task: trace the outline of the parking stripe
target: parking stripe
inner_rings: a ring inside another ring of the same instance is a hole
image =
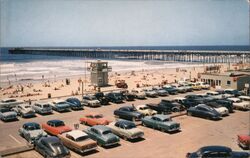
[[[9,135],[10,137],[19,144],[23,144],[15,138],[15,137],[10,134]]]

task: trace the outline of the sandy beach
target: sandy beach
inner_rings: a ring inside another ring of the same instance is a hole
[[[7,98],[16,98],[26,100],[36,100],[48,98],[48,94],[50,93],[52,98],[74,95],[82,95],[82,83],[77,82],[79,79],[84,81],[83,86],[84,94],[89,93],[93,93],[96,89],[91,85],[90,80],[90,74],[85,75],[76,75],[67,77],[70,81],[70,85],[66,85],[66,78],[48,79],[32,82],[27,81],[24,83],[15,83],[15,85],[9,85],[6,87],[1,89],[0,94],[0,99]],[[189,65],[188,67],[176,68],[160,68],[152,69],[149,64],[149,69],[133,70],[132,68],[129,72],[128,70],[122,71],[113,71],[109,73],[109,82],[110,86],[101,88],[101,91],[108,91],[117,89],[114,83],[119,80],[124,80],[128,85],[128,89],[130,90],[134,88],[138,85],[142,87],[153,85],[160,85],[164,83],[172,83],[181,80],[190,79],[198,79],[198,74],[204,72],[207,65],[202,64],[198,65]],[[221,65],[221,71],[225,71],[227,69],[227,65]]]

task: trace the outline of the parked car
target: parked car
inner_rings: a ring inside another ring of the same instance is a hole
[[[66,102],[70,103],[70,106],[72,110],[82,110],[83,109],[83,105],[82,104],[78,98],[68,98],[67,97]]]
[[[93,95],[97,98],[98,101],[99,99],[100,104],[103,105],[108,105],[109,104],[109,100],[105,97],[103,92],[98,92]]]
[[[178,84],[172,84],[171,86],[177,89],[178,93],[186,93],[187,91],[188,90],[184,87]]]
[[[157,114],[157,111],[151,109],[146,105],[140,105],[136,106],[137,111],[141,112],[144,116],[149,116]]]
[[[160,103],[156,104],[151,104],[153,103],[147,104],[146,104],[149,108],[154,110],[158,112],[156,113],[160,113],[164,114],[168,113],[175,112],[183,111],[185,108],[185,107],[178,103],[172,100],[170,100],[162,99]]]
[[[42,129],[48,133],[52,135],[56,135],[55,136],[59,134],[63,134],[62,133],[71,131],[72,129],[64,124],[64,122],[60,120],[50,120],[48,121],[47,122],[47,123],[42,124]]]
[[[233,97],[237,97],[243,95],[244,95],[244,93],[234,89],[226,89],[224,90],[225,94],[229,94],[235,96]]]
[[[41,128],[39,124],[34,122],[30,122],[23,124],[23,125],[18,131],[21,136],[26,139],[29,143],[33,144],[34,142],[35,141],[41,138],[42,137],[47,137],[47,133],[42,129]]]
[[[186,100],[186,98],[182,97],[175,97],[173,100],[173,101],[178,102],[178,103],[183,105],[184,100]]]
[[[215,91],[219,93],[219,95],[220,93],[222,97],[225,98],[230,98],[235,96],[233,94],[225,93],[225,90],[221,89],[216,89]]]
[[[57,100],[53,100],[50,104],[53,110],[60,112],[65,112],[70,111],[70,107],[71,107],[69,103],[63,100],[55,99]]]
[[[192,102],[193,105],[190,106],[192,106],[199,105],[197,104],[202,104],[206,101],[205,100],[201,95],[191,94],[192,95],[187,95],[185,96],[186,100],[187,101]]]
[[[124,106],[114,111],[114,115],[117,117],[122,118],[128,120],[138,121],[142,119],[141,118],[143,117],[143,114],[140,112],[136,110],[137,109],[131,106]]]
[[[17,120],[17,113],[16,112],[11,110],[8,108],[0,108],[0,119],[3,121],[8,121]]]
[[[105,95],[107,99],[111,102],[116,103],[123,103],[123,98],[121,93],[117,92],[112,92],[108,93]]]
[[[210,89],[212,87],[210,85],[204,82],[197,82],[199,86],[200,85],[202,89]]]
[[[134,101],[136,97],[133,93],[123,93],[122,95],[124,100],[129,101]]]
[[[79,119],[80,123],[92,126],[97,125],[107,125],[111,122],[110,121],[104,118],[102,114],[96,113],[90,113],[88,114],[87,114],[83,117]]]
[[[232,151],[232,149],[228,147],[222,146],[206,146],[201,148],[197,151],[192,153],[187,153],[186,158],[249,158],[249,154],[246,152],[238,152]]]
[[[141,89],[134,89],[130,91],[132,92],[131,93],[136,96],[137,99],[146,99],[146,95],[144,91]]]
[[[225,107],[221,106],[221,105],[214,101],[209,101],[211,102],[208,102],[205,104],[213,108],[219,113],[222,115],[220,116],[225,116],[229,115],[229,110]]]
[[[201,87],[200,83],[196,83],[190,82],[189,85],[191,86],[193,90],[198,90],[196,91],[202,90],[202,85]]]
[[[34,117],[36,116],[35,112],[31,107],[29,104],[20,104],[16,106],[17,107],[12,109],[16,112],[16,113],[22,117]]]
[[[72,150],[80,153],[84,153],[98,149],[97,148],[97,144],[94,140],[90,139],[90,138],[87,133],[84,132],[79,130],[71,130],[73,131],[63,133],[63,134],[58,135],[58,137],[61,141],[67,148],[72,149]]]
[[[187,111],[187,115],[190,116],[195,116],[204,118],[209,119],[215,119],[213,120],[221,119],[221,114],[219,113],[214,109],[204,104],[200,104],[194,107],[190,107]]]
[[[225,99],[215,99],[210,102],[215,102],[220,105],[227,108],[229,112],[229,113],[233,113],[234,112],[233,108],[233,104],[232,101]]]
[[[249,150],[250,148],[250,134],[246,135],[247,134],[240,134],[242,135],[237,135],[237,141],[239,146],[246,150]]]
[[[238,98],[244,102],[247,102],[249,107],[250,107],[250,96],[239,96]]]
[[[83,96],[82,104],[86,106],[93,107],[100,107],[101,105],[99,100],[97,100],[97,98],[95,96],[91,95],[87,95]]]
[[[175,88],[169,85],[166,85],[162,87],[167,91],[168,91],[169,94],[174,95],[178,94],[178,90]]]
[[[2,107],[8,108],[12,108],[17,107],[15,106],[23,103],[25,102],[23,100],[19,100],[12,98],[4,98],[6,99],[1,99],[0,102],[0,108],[4,108]]]
[[[232,102],[234,109],[243,110],[249,110],[250,109],[249,102],[245,101],[240,100],[242,99],[236,98],[228,98],[228,100],[232,101]]]
[[[35,141],[35,150],[40,153],[43,157],[59,157],[70,158],[71,155],[69,150],[65,147],[59,139],[60,138],[54,137],[56,136],[53,136],[49,137],[43,137],[37,141]]]
[[[147,97],[149,97],[153,98],[158,96],[157,92],[151,88],[145,88],[147,89],[143,89],[143,90],[145,93]]]
[[[193,90],[192,86],[188,85],[190,84],[185,83],[180,85],[186,89],[186,92],[192,92]]]
[[[108,125],[108,127],[110,127],[113,133],[123,138],[124,140],[142,138],[144,136],[144,132],[140,129],[136,127],[136,126],[133,122],[125,120],[118,120],[117,122],[113,122]]]
[[[112,133],[111,129],[109,127],[101,125],[97,125],[92,127],[87,128],[86,133],[88,133],[88,135],[89,135],[91,139],[95,140],[99,146],[106,146],[104,147],[115,145],[119,143],[120,141],[119,137]]]
[[[155,90],[158,96],[168,96],[169,95],[168,91],[160,87],[154,87],[151,89]]]
[[[40,102],[36,102],[32,105],[32,109],[37,113],[42,114],[49,114],[53,113],[51,105],[49,103],[42,101],[38,101]]]
[[[142,125],[144,126],[151,127],[155,129],[159,129],[164,132],[166,131],[168,132],[172,132],[179,131],[180,129],[180,124],[175,122],[175,121],[172,120],[170,116],[166,115],[162,115],[156,114],[158,115],[151,116],[147,116],[142,119]]]

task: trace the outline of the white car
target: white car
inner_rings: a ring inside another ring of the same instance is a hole
[[[204,82],[197,82],[202,88],[203,89],[210,89],[212,87],[210,85]]]
[[[248,106],[250,107],[250,96],[239,96],[238,98],[245,102],[248,102]]]
[[[144,91],[140,89],[134,89],[130,91],[132,92],[131,93],[137,97],[139,99],[146,99],[146,95]]]
[[[49,104],[52,108],[54,110],[60,112],[70,111],[71,108],[70,103],[67,102],[63,100],[57,99],[54,100],[50,103]]]
[[[186,98],[184,97],[175,97],[173,100],[181,104],[183,103]]]
[[[209,102],[205,104],[213,108],[219,113],[222,115],[220,116],[225,116],[229,115],[229,110],[227,108],[220,105],[215,102]]]
[[[227,99],[233,102],[233,106],[235,109],[248,110],[250,109],[249,102],[245,101],[240,100],[242,99],[236,98],[229,98]]]
[[[208,91],[206,94],[215,99],[221,99],[225,98],[234,97],[232,95],[228,94],[220,94],[219,92],[213,91]]]
[[[29,104],[22,104],[18,105],[14,108],[13,109],[16,113],[22,117],[34,117],[36,116],[35,112]]]
[[[1,99],[0,102],[0,108],[7,107],[5,108],[10,108],[17,107],[15,106],[23,103],[25,102],[23,100],[19,100],[12,98],[4,98],[6,99]]]
[[[151,109],[146,105],[139,105],[135,107],[137,108],[136,109],[140,112],[144,114],[144,116],[149,116],[157,114],[157,111]]]
[[[98,99],[94,96],[90,95],[85,95],[87,96],[83,96],[82,104],[86,105],[84,106],[97,107],[101,106],[101,104],[99,100],[96,100]]]

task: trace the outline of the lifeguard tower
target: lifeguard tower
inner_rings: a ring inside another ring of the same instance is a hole
[[[98,87],[103,87],[108,85],[108,72],[111,72],[112,70],[112,69],[109,65],[108,67],[108,62],[104,62],[100,60],[98,60],[94,62],[88,62],[88,65],[87,70],[91,72],[91,84]]]

